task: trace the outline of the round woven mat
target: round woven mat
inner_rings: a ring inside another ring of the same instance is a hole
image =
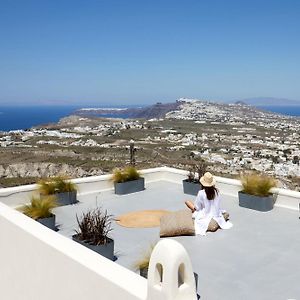
[[[160,226],[160,218],[165,215],[169,213],[169,211],[163,210],[145,210],[141,211],[136,211],[121,215],[115,218],[116,223],[120,225],[121,226],[131,228],[145,228],[156,227]]]

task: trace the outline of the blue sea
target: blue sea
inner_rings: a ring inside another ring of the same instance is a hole
[[[0,107],[0,131],[5,131],[23,129],[28,129],[33,126],[46,124],[58,122],[60,118],[70,115],[77,110],[84,106],[35,106],[21,107],[17,106],[15,107]],[[141,107],[136,105],[121,106],[121,105],[117,108],[128,107]],[[101,115],[101,117],[120,117],[117,115]],[[103,105],[98,107],[108,107]],[[93,105],[90,107],[94,107]]]
[[[73,112],[82,107],[76,106],[41,106],[37,107],[0,107],[0,131],[5,131],[21,129],[27,129],[33,126],[51,123],[56,122],[61,118],[69,115]],[[294,116],[300,116],[300,106],[261,106],[260,108],[278,113]],[[102,116],[103,117],[110,117],[110,115]]]
[[[71,106],[46,106],[32,107],[0,107],[0,131],[5,131],[21,129],[27,129],[33,127],[31,126],[46,124],[53,122],[57,122],[61,118],[69,115],[79,107]]]
[[[259,106],[259,108],[273,112],[287,115],[294,116],[300,116],[300,106]]]

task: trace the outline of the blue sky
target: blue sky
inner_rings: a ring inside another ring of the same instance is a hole
[[[86,105],[101,104],[141,104],[171,101],[181,97],[189,97],[222,100],[227,101],[260,96],[281,97],[300,100],[300,0],[294,0],[159,0],[144,1],[126,0],[87,1],[43,0],[0,0],[0,105],[63,104],[82,104]]]

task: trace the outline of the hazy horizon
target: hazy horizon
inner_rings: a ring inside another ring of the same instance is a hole
[[[249,98],[266,97],[284,98],[300,101],[300,88],[298,81],[300,74],[300,2],[293,0],[282,1],[276,0],[257,1],[219,0],[213,2],[194,0],[186,2],[178,2],[169,0],[145,2],[134,0],[126,2],[120,0],[104,1],[39,1],[35,0],[23,1],[3,1],[0,6],[0,34],[2,41],[0,49],[0,106],[59,105],[90,106],[105,105],[146,105],[158,102],[171,102],[181,97],[230,102]]]

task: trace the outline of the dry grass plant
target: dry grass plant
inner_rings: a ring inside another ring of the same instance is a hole
[[[241,176],[241,180],[243,188],[243,192],[247,194],[263,197],[267,197],[270,193],[270,189],[274,187],[276,187],[277,184],[275,179],[271,177],[265,175],[261,175],[256,173],[252,173],[248,174],[242,174]]]
[[[57,207],[56,197],[54,196],[48,196],[41,199],[34,197],[31,198],[30,204],[24,206],[20,208],[20,211],[24,213],[26,215],[36,220],[37,219],[47,218],[52,216],[52,209],[56,207]]]
[[[48,179],[43,179],[38,182],[39,190],[40,194],[45,195],[52,195],[56,193],[72,192],[77,190],[76,185],[70,181],[67,177],[59,176]]]
[[[140,178],[140,174],[136,169],[136,168],[132,166],[128,166],[123,169],[115,169],[113,172],[112,180],[116,183],[122,183],[124,182],[136,180]]]

